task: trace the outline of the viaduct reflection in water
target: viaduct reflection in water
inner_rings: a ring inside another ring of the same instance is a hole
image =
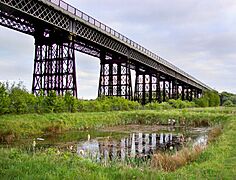
[[[89,140],[83,143],[79,144],[77,148],[77,152],[80,156],[93,158],[98,160],[98,161],[102,159],[107,160],[119,159],[124,160],[127,158],[149,158],[154,152],[159,151],[163,151],[177,149],[181,148],[184,141],[183,135],[178,136],[171,133],[162,133],[158,134],[154,133],[133,133],[128,136],[130,137],[123,138],[119,140],[111,139],[109,138],[101,140]]]

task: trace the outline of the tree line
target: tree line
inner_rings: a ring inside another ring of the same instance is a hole
[[[220,95],[221,105],[224,106],[236,106],[236,94],[226,92],[222,92]]]
[[[9,85],[9,83],[0,83],[0,115],[5,114],[14,114],[37,113],[49,113],[72,112],[94,112],[111,111],[126,110],[149,109],[163,109],[178,108],[201,107],[212,107],[220,105],[220,97],[216,91],[208,91],[204,93],[203,97],[194,100],[190,102],[188,101],[183,101],[179,99],[175,100],[171,99],[167,102],[157,103],[159,102],[154,102],[147,104],[144,106],[135,101],[131,101],[123,98],[115,97],[100,97],[94,100],[81,100],[74,97],[69,93],[67,93],[63,96],[57,95],[55,91],[51,91],[46,95],[43,94],[43,91],[40,95],[36,96],[28,92],[25,87],[21,83]],[[228,101],[224,99],[224,102]]]

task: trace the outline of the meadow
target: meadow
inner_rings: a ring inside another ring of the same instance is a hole
[[[0,116],[0,129],[2,142],[13,141],[23,137],[37,137],[37,135],[44,133],[61,133],[75,129],[88,129],[127,124],[167,124],[169,118],[176,119],[177,125],[194,126],[214,126],[219,125],[223,128],[221,133],[218,134],[198,156],[181,167],[174,171],[167,171],[162,168],[146,166],[142,168],[120,163],[116,163],[107,165],[94,163],[87,159],[83,159],[72,153],[67,152],[58,154],[54,149],[46,151],[32,153],[15,148],[1,148],[0,153],[0,173],[1,179],[234,179],[236,175],[235,169],[236,165],[235,156],[236,158],[236,108],[231,107],[219,107],[217,108],[194,108],[159,110],[146,110],[124,111],[100,112],[55,113],[14,115],[10,114]]]

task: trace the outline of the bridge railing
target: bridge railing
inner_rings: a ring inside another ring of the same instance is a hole
[[[89,23],[97,27],[113,36],[117,38],[125,43],[129,44],[131,46],[135,49],[142,52],[143,53],[162,64],[172,69],[188,78],[193,80],[199,84],[209,89],[211,88],[207,86],[201,82],[185,72],[180,69],[167,61],[160,57],[154,53],[148,50],[142,46],[116,31],[90,16],[74,7],[62,0],[46,0],[71,13],[76,16]]]

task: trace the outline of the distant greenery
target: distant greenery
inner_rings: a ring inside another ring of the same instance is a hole
[[[197,107],[215,107],[220,105],[220,97],[217,91],[206,91],[201,98],[197,99],[194,100],[195,103]]]
[[[236,106],[236,94],[234,94],[226,92],[222,92],[220,95],[221,99],[221,104],[224,106],[228,106],[228,107],[232,106]]]
[[[184,108],[201,107],[215,107],[220,105],[220,99],[218,93],[215,91],[208,91],[204,93],[203,97],[202,97],[191,102],[178,99],[177,100],[171,99],[166,102],[159,103],[155,102],[149,103],[144,106],[135,101],[130,101],[123,98],[115,97],[101,97],[94,100],[79,100],[72,96],[68,92],[65,96],[57,95],[55,91],[52,91],[45,95],[42,92],[40,95],[36,96],[28,92],[22,83],[10,85],[7,83],[0,83],[0,115],[7,114],[16,114],[39,113],[47,113],[76,112],[99,112],[131,110],[145,109],[150,110],[162,110],[175,108],[180,109]],[[225,101],[225,105],[229,106],[233,105],[229,99],[228,101]]]

